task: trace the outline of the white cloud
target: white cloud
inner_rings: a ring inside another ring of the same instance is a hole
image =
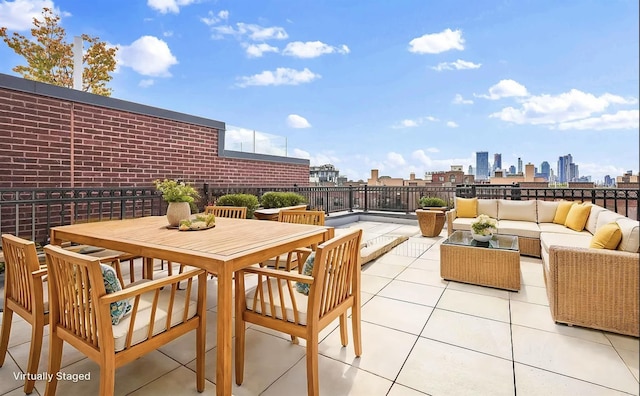
[[[227,35],[242,37],[246,37],[254,41],[264,41],[274,39],[280,40],[288,38],[288,35],[284,28],[275,26],[273,27],[263,27],[259,25],[242,23],[237,23],[235,28],[229,25],[217,26],[212,27],[214,34],[214,38],[221,38]],[[217,23],[215,22],[209,23],[204,20],[202,21],[209,25]]]
[[[459,126],[456,122],[452,121],[448,121],[446,124],[447,127],[452,128],[457,128]]]
[[[51,9],[58,15],[67,16],[71,14],[65,13],[61,13],[54,5],[53,0],[16,0],[12,2],[6,1],[0,2],[0,26],[5,27],[9,30],[23,31],[33,28],[33,17],[42,21],[42,11],[44,7]]]
[[[394,152],[389,152],[387,155],[385,163],[386,162],[389,166],[393,167],[397,167],[402,166],[406,164],[406,162],[404,158],[401,154]]]
[[[458,59],[454,62],[443,62],[432,68],[437,71],[450,70],[476,69],[481,67],[481,64],[475,64],[475,63]]]
[[[294,147],[292,156],[298,158],[309,159],[311,166],[320,166],[326,164],[331,164],[335,165],[341,162],[340,158],[336,156],[334,152],[321,152],[312,156],[309,152]],[[342,171],[339,173],[344,174]]]
[[[447,169],[450,169],[451,165],[454,164],[462,165],[464,167],[464,171],[466,172],[468,165],[475,165],[475,154],[472,153],[469,158],[440,159],[432,159],[423,149],[419,149],[412,152],[411,158],[415,160],[423,167],[430,171],[435,171]],[[439,152],[427,149],[428,152]]]
[[[143,36],[138,39],[129,45],[118,45],[117,58],[119,65],[130,67],[138,73],[146,76],[167,77],[172,76],[168,69],[179,62],[173,55],[166,42],[153,36]]]
[[[557,95],[550,95],[546,94],[535,96],[531,96],[523,100],[519,108],[507,107],[498,112],[491,114],[490,117],[517,124],[546,125],[552,126],[572,121],[576,121],[591,117],[595,113],[600,113],[604,111],[612,104],[634,104],[638,101],[634,98],[628,99],[607,93],[597,97],[593,94],[585,93],[577,89],[573,89],[568,92]],[[560,129],[585,129],[589,125],[598,126],[598,129],[612,129],[603,127],[604,124],[612,125],[628,124],[628,119],[632,114],[622,112],[620,114],[587,121],[573,124],[567,124]]]
[[[227,20],[230,13],[226,10],[222,10],[217,13],[212,12],[214,11],[209,11],[207,15],[209,16],[200,18],[201,21],[207,25],[210,26],[214,25],[223,20]]]
[[[262,57],[264,53],[271,52],[277,53],[279,50],[277,47],[271,46],[265,43],[259,44],[244,44],[247,56],[252,57]]]
[[[563,130],[573,129],[582,130],[588,129],[595,130],[622,129],[639,129],[640,110],[621,110],[614,114],[604,114],[598,117],[592,117],[580,120],[560,123],[556,129]]]
[[[142,88],[146,88],[151,86],[154,84],[154,80],[152,79],[144,79],[139,82],[138,86]]]
[[[283,55],[291,56],[301,58],[313,58],[318,57],[324,54],[336,53],[347,54],[350,52],[349,48],[345,45],[338,47],[331,46],[320,41],[311,41],[307,42],[295,41],[287,44],[283,51]]]
[[[446,29],[439,33],[428,34],[412,39],[409,43],[410,46],[409,51],[414,53],[425,54],[423,53],[435,54],[455,49],[458,50],[463,50],[465,41],[462,37],[462,30],[457,30],[453,31],[450,29]]]
[[[321,75],[314,73],[307,68],[302,70],[298,70],[287,68],[278,68],[274,71],[264,71],[258,74],[251,76],[244,76],[239,78],[240,81],[237,85],[241,87],[253,86],[284,85],[298,85],[304,83],[308,83],[316,79],[321,78]]]
[[[296,114],[291,114],[287,116],[287,123],[289,127],[298,129],[305,128],[309,128],[312,126],[311,125],[308,121],[308,120],[303,117]]]
[[[165,31],[164,33],[163,31],[163,36],[166,37],[172,37],[174,33],[172,32],[174,31]]]
[[[528,95],[526,87],[511,79],[502,80],[496,84],[489,88],[489,95],[476,95],[476,96],[488,99],[495,100],[506,97],[523,97]]]
[[[474,103],[473,100],[468,99],[464,99],[461,94],[456,94],[452,102],[454,104],[472,104]]]
[[[391,127],[394,129],[400,129],[407,128],[416,127],[423,124],[425,121],[434,122],[440,121],[435,117],[431,116],[424,116],[426,117],[421,117],[414,119],[405,119],[396,124]]]
[[[189,5],[193,3],[197,2],[197,0],[148,0],[147,5],[163,14],[169,13],[169,12],[177,14],[180,7]]]

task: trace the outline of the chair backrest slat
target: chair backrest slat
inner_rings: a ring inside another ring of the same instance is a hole
[[[316,255],[313,271],[313,276],[317,282],[311,287],[310,298],[319,301],[318,317],[321,318],[352,296],[356,271],[360,270],[359,260],[360,256],[359,249],[362,231],[358,230],[335,238],[319,246]]]
[[[245,219],[246,217],[247,207],[223,206],[207,206],[205,209],[205,214],[213,214],[217,217],[234,218],[238,218]]]
[[[24,308],[27,312],[33,312],[34,305],[33,298],[34,289],[33,278],[31,274],[39,269],[39,263],[34,242],[25,240],[21,238],[8,234],[2,234],[2,250],[4,255],[6,276],[5,281],[5,289],[6,297]]]
[[[291,210],[281,210],[279,214],[278,220],[281,222],[304,224],[316,225],[325,226],[325,211],[318,211],[290,209]]]

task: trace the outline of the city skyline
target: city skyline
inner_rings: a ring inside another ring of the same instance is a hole
[[[115,98],[222,121],[227,124],[279,136],[288,156],[310,159],[310,165],[334,164],[349,180],[367,179],[372,168],[394,177],[446,169],[452,164],[475,167],[475,152],[502,153],[503,169],[517,163],[517,157],[538,166],[546,160],[555,168],[558,157],[571,152],[581,173],[597,181],[639,169],[639,78],[638,1],[625,0],[610,2],[565,1],[505,2],[501,0],[430,2],[419,1],[354,3],[330,0],[324,2],[200,0],[151,0],[136,2],[49,0],[0,0],[0,25],[29,37],[32,21],[46,6],[59,14],[68,39],[81,33],[97,37],[118,48],[117,69],[110,84]],[[11,69],[25,62],[2,42],[0,46],[0,73],[16,75]]]

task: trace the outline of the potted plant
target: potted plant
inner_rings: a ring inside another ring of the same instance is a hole
[[[196,189],[190,185],[183,182],[179,182],[174,180],[165,179],[161,181],[156,179],[154,182],[157,190],[161,192],[164,200],[168,203],[167,212],[167,219],[171,227],[178,227],[181,220],[190,218],[191,213],[191,209],[190,205],[195,201],[195,199],[200,197]]]
[[[434,210],[431,208],[439,208],[437,209],[444,208],[446,211],[447,205],[447,203],[442,199],[438,197],[430,197],[424,196],[419,199],[419,205],[423,208],[429,208],[430,210]]]
[[[439,235],[444,227],[445,219],[445,212],[447,209],[447,203],[443,199],[436,197],[422,196],[417,204],[425,210],[417,209],[416,213],[421,231],[422,235],[428,237],[434,237]]]
[[[492,237],[494,232],[496,232],[497,223],[495,219],[481,213],[475,220],[471,222],[471,227],[472,237],[476,240],[480,242],[488,242]]]

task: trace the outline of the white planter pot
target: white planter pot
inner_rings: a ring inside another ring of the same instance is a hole
[[[472,232],[472,235],[473,239],[479,242],[487,242],[491,239],[493,235],[492,234],[486,235],[484,235],[476,234]]]
[[[188,202],[170,202],[167,209],[167,219],[170,226],[174,227],[178,227],[181,220],[190,218],[191,212],[190,206]]]

